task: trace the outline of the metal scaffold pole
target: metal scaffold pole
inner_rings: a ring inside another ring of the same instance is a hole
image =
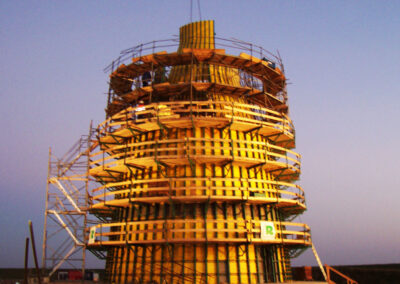
[[[45,209],[44,226],[43,235],[42,254],[42,269],[45,270],[46,268],[47,246],[46,248],[47,240],[47,223],[48,211],[49,191],[49,181],[51,166],[51,147],[49,147],[48,167],[47,179],[46,184],[46,192]]]

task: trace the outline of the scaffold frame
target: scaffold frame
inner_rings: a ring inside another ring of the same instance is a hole
[[[96,224],[96,220],[92,220],[88,215],[89,201],[89,178],[88,173],[90,149],[94,135],[94,130],[91,122],[88,135],[82,135],[80,139],[60,158],[56,157],[49,147],[48,170],[46,189],[46,196],[42,251],[42,269],[51,271],[46,275],[50,278],[61,267],[71,268],[81,270],[83,276],[85,271],[87,232],[86,227],[90,224]]]

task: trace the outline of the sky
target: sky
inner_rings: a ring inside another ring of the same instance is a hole
[[[400,206],[400,151],[399,147],[400,97],[400,1],[274,1],[200,0],[202,19],[214,19],[217,36],[244,40],[281,54],[289,82],[288,90],[290,113],[296,128],[296,151],[302,155],[302,174],[298,183],[305,189],[308,210],[298,220],[311,226],[313,242],[323,263],[333,265],[400,263]],[[97,124],[104,120],[108,75],[102,71],[124,49],[153,40],[171,38],[179,33],[179,27],[190,22],[190,1],[20,1],[2,0],[0,4],[0,126],[1,131],[0,148],[0,267],[23,267],[24,243],[28,233],[28,219],[33,221],[39,252],[41,247],[44,216],[48,153],[50,145],[55,155],[62,156],[82,134],[88,134],[90,120]],[[313,253],[309,250],[292,262],[296,265],[317,265]],[[193,1],[192,21],[200,20],[196,1]],[[96,262],[90,259],[88,267]]]

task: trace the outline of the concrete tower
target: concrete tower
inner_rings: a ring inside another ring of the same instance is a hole
[[[110,78],[110,94],[107,109],[107,120],[99,125],[97,141],[91,152],[91,168],[89,174],[100,183],[91,193],[91,211],[104,222],[91,228],[89,249],[107,252],[106,268],[110,282],[118,283],[249,283],[282,282],[291,280],[290,257],[311,244],[308,225],[290,222],[295,217],[306,209],[303,190],[294,183],[300,175],[300,155],[291,150],[295,145],[294,127],[288,115],[285,77],[280,60],[260,47],[237,40],[228,40],[215,37],[213,21],[201,21],[181,27],[179,40],[153,42],[125,51],[119,59],[113,63]],[[177,51],[167,52],[173,45],[175,50],[179,41]],[[124,56],[131,61],[123,64]]]

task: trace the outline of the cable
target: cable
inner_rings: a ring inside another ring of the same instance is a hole
[[[199,12],[200,22],[202,20],[201,9],[200,4],[200,0],[197,0],[198,8]]]
[[[192,22],[192,14],[193,0],[191,0],[190,3],[190,22]]]

